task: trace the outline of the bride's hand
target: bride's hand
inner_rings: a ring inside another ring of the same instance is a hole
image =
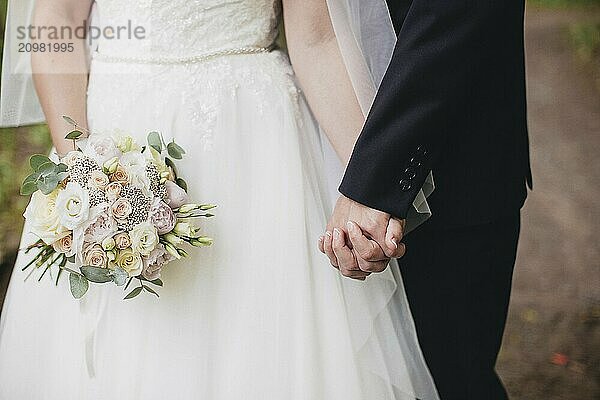
[[[343,275],[351,278],[364,280],[371,272],[381,272],[385,270],[391,258],[401,258],[405,253],[405,245],[401,242],[405,225],[405,221],[393,218],[389,214],[370,208],[341,195],[338,200],[326,234],[319,239],[319,249],[329,257],[332,265],[339,269]]]

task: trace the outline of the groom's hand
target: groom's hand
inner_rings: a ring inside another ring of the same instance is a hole
[[[405,224],[403,220],[393,218],[388,214],[368,207],[341,195],[336,204],[334,212],[328,225],[326,234],[319,239],[319,249],[328,256],[333,266],[340,269],[343,275],[351,278],[364,280],[371,272],[382,272],[387,266],[390,258],[401,258],[405,252],[405,248],[401,241]]]

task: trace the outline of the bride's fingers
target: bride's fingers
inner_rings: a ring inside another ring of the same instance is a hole
[[[389,259],[376,241],[370,239],[365,236],[359,226],[354,221],[349,221],[347,226],[348,226],[349,237],[355,253],[361,258],[366,261],[371,262],[387,261]]]
[[[324,237],[323,235],[319,237],[318,242],[318,247],[320,252],[324,254],[325,254],[324,245]]]
[[[327,231],[324,237],[323,244],[324,253],[326,254],[329,259],[332,266],[336,268],[338,268],[338,263],[337,259],[333,250],[333,237],[331,232]]]
[[[335,228],[333,235],[333,249],[339,265],[340,272],[347,277],[360,280],[365,280],[370,273],[366,272],[360,270],[358,263],[352,250],[347,246],[346,242],[345,233],[339,229]]]

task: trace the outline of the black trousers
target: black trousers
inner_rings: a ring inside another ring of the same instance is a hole
[[[520,211],[488,224],[455,228],[446,228],[436,225],[434,218],[406,237],[407,253],[400,261],[401,269],[407,294],[417,329],[418,337],[426,360],[442,400],[464,400],[471,399],[486,400],[507,399],[507,394],[495,371],[495,365],[505,326],[520,227]]]

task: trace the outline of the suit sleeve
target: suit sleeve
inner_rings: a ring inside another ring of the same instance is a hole
[[[452,135],[460,135],[460,129],[456,129],[458,113],[464,112],[469,89],[469,75],[477,63],[478,48],[485,45],[487,36],[500,34],[504,1],[486,0],[413,0],[399,32],[398,40],[390,63],[362,132],[356,144],[340,188],[341,193],[358,202],[400,218],[405,218],[411,205],[447,141],[458,139]]]

